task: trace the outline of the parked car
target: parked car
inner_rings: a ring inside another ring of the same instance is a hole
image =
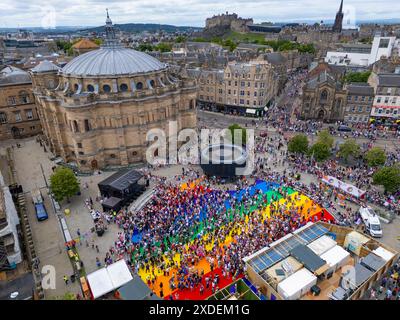
[[[38,221],[43,221],[48,219],[48,214],[45,207],[43,203],[36,203],[35,206],[36,218],[37,216]]]
[[[342,132],[350,132],[353,130],[349,127],[344,125],[339,125],[338,129],[337,130],[337,131]]]

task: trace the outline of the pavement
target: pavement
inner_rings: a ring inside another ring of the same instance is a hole
[[[70,284],[66,287],[62,277],[65,275],[69,276],[73,274],[73,270],[64,248],[64,240],[59,223],[58,219],[53,209],[48,196],[45,181],[40,166],[42,164],[46,177],[49,177],[52,171],[51,169],[54,165],[49,159],[51,153],[45,153],[33,137],[28,139],[20,140],[21,148],[14,147],[13,152],[14,163],[17,173],[17,179],[22,186],[25,194],[27,207],[27,214],[32,231],[32,235],[35,245],[41,268],[46,265],[54,266],[56,273],[55,277],[56,281],[55,289],[45,289],[45,298],[50,299],[64,295],[66,291],[76,293],[80,292],[80,288],[77,282]],[[45,206],[49,216],[49,219],[39,222],[36,217],[31,195],[31,190],[40,189],[44,199]]]

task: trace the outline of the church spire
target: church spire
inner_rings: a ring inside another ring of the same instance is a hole
[[[341,0],[341,2],[339,10],[336,15],[334,24],[331,31],[341,33],[342,31],[342,26],[344,14],[343,13],[343,0]]]

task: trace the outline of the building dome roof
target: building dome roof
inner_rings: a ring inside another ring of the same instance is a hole
[[[161,70],[166,68],[166,64],[162,63],[158,60],[145,53],[121,47],[105,47],[81,55],[75,58],[64,66],[61,71],[64,75],[81,76],[111,76],[128,75],[142,73],[146,73]]]
[[[27,72],[15,67],[12,66],[8,66],[6,67],[0,71],[0,84],[12,84],[25,83],[29,83],[31,82],[31,78]]]
[[[38,65],[31,69],[32,72],[36,73],[49,72],[54,71],[58,71],[60,68],[50,61],[46,60],[42,60]]]

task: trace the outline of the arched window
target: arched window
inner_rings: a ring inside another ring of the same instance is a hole
[[[154,89],[155,85],[155,81],[154,80],[150,80],[150,84],[152,88],[153,87]]]
[[[327,100],[328,96],[328,94],[327,90],[323,90],[321,93],[320,98],[320,100]]]
[[[120,89],[122,92],[126,92],[128,89],[128,85],[124,83],[120,85]]]
[[[189,105],[189,109],[194,109],[195,105],[195,103],[193,99],[191,101],[190,99]]]
[[[336,102],[336,108],[339,109],[341,107],[342,103],[342,99],[338,99]]]
[[[87,91],[90,92],[94,92],[94,86],[90,84],[87,86]]]
[[[106,94],[107,93],[111,92],[111,87],[110,86],[106,84],[107,85],[103,85],[103,90]]]
[[[138,82],[136,85],[136,87],[138,90],[142,90],[143,88],[143,83],[142,82]]]
[[[78,84],[74,84],[74,91],[77,92],[79,87]]]
[[[88,119],[86,119],[84,120],[84,124],[85,132],[86,132],[91,130],[90,125],[90,123]]]
[[[75,119],[73,122],[73,126],[74,132],[80,132],[78,123]]]

